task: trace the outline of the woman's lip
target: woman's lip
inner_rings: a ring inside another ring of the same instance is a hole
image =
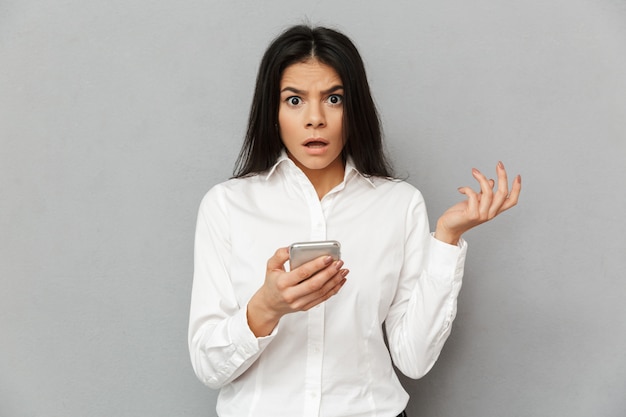
[[[320,146],[325,146],[329,144],[329,143],[326,139],[322,138],[308,138],[308,139],[304,141],[303,146],[315,145]]]
[[[325,155],[329,148],[330,142],[323,138],[310,138],[306,140],[302,144],[305,149],[306,154],[313,156],[320,156]]]
[[[313,141],[309,142],[305,145],[304,146],[309,149],[318,149],[325,148],[329,145],[325,143],[317,141]]]

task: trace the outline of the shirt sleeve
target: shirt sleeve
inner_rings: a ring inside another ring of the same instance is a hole
[[[402,373],[411,378],[420,378],[430,370],[438,358],[451,330],[452,323],[456,315],[458,294],[461,288],[467,245],[462,239],[458,245],[449,245],[434,238],[429,229],[427,213],[422,195],[418,191],[409,205],[406,220],[405,253],[397,290],[385,323],[391,355],[395,364]]]
[[[217,389],[237,378],[251,366],[274,337],[277,327],[269,337],[256,338],[249,328],[247,321],[246,306],[239,306],[229,275],[230,256],[229,217],[223,190],[218,186],[210,190],[201,203],[197,221],[194,252],[194,272],[191,299],[188,341],[192,366],[197,376],[203,383],[211,388]]]

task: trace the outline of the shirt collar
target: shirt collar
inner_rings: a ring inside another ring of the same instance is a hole
[[[372,187],[376,188],[375,184],[372,177],[364,175],[358,171],[354,164],[353,158],[349,156],[346,162],[345,170],[344,175],[344,183],[352,176],[357,175],[364,180],[369,183]],[[288,156],[285,150],[283,149],[275,164],[270,168],[264,176],[264,180],[269,180],[274,174],[280,165],[285,164],[290,165],[294,168],[298,168]]]

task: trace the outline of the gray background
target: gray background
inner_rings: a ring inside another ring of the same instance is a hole
[[[493,173],[498,159],[513,173],[522,173],[524,188],[519,206],[497,220],[467,234],[470,247],[467,272],[452,335],[433,371],[420,381],[402,380],[411,395],[410,416],[623,416],[626,412],[626,229],[626,2],[614,0],[438,1],[184,1],[0,0],[0,349],[0,416],[6,417],[214,416],[216,392],[204,388],[195,378],[188,360],[186,330],[192,271],[193,233],[198,202],[210,186],[229,177],[243,135],[258,61],[269,40],[286,26],[307,20],[340,28],[353,38],[362,52],[386,130],[387,146],[399,174],[424,191],[433,223],[442,210],[460,199],[455,188],[472,183],[472,166]]]

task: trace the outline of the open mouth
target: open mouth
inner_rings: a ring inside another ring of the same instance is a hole
[[[312,141],[305,144],[305,146],[309,148],[319,148],[323,147],[327,145],[327,143],[320,141]]]
[[[322,148],[328,145],[328,143],[325,139],[317,138],[311,138],[306,141],[305,140],[304,146],[305,146],[312,149],[318,148]]]

